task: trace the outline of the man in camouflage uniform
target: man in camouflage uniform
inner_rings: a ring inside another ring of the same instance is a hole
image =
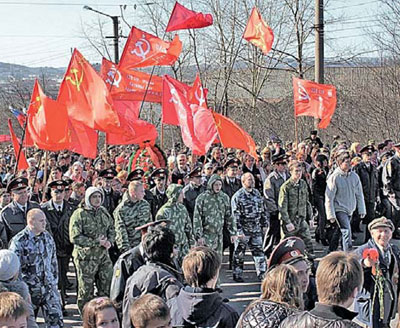
[[[264,186],[264,195],[266,199],[266,203],[268,210],[270,214],[270,228],[264,244],[265,244],[265,251],[267,258],[270,255],[275,245],[280,242],[280,226],[278,204],[279,192],[282,185],[289,177],[286,164],[285,155],[273,155],[272,158],[272,162],[274,165],[274,170],[268,176],[265,181]]]
[[[85,304],[94,297],[94,285],[96,282],[97,292],[98,296],[109,296],[110,287],[113,269],[111,260],[108,251],[111,246],[114,242],[115,235],[113,219],[105,208],[101,206],[103,199],[103,195],[101,189],[94,187],[89,187],[86,191],[85,196],[85,200],[73,214],[70,220],[70,225],[69,230],[71,243],[74,244],[73,257],[76,269],[78,285],[77,305],[81,313]]]
[[[137,180],[130,182],[128,191],[124,196],[122,202],[117,207],[114,212],[115,225],[116,239],[116,243],[121,253],[125,252],[139,244],[141,240],[140,232],[134,230],[135,228],[151,221],[150,204],[144,199],[144,188],[142,182]]]
[[[58,270],[56,254],[56,246],[52,237],[46,230],[46,218],[44,213],[39,209],[31,209],[27,214],[27,226],[17,234],[11,240],[9,249],[18,255],[21,265],[20,271],[22,280],[28,285],[33,308],[36,316],[41,307],[44,318],[47,327],[63,327],[63,320],[61,300],[60,295],[57,289],[58,277]]]
[[[201,171],[202,171],[201,167],[195,167],[188,175],[190,182],[184,187],[183,191],[184,199],[183,203],[187,209],[190,217],[193,223],[193,217],[196,198],[205,190],[202,184],[202,178]]]
[[[223,235],[222,233],[225,222],[232,239],[233,241],[236,237],[236,228],[232,216],[229,196],[222,192],[222,179],[214,173],[209,180],[206,191],[199,195],[196,201],[193,220],[194,235],[199,245],[205,245],[216,251],[222,258],[223,248]]]
[[[156,221],[164,220],[169,220],[168,228],[169,228],[175,233],[175,243],[179,250],[178,259],[179,263],[182,263],[183,258],[189,251],[190,247],[195,244],[193,233],[192,224],[188,213],[184,205],[182,204],[183,200],[183,185],[171,184],[167,189],[166,194],[168,198],[167,203],[163,205],[156,215]]]
[[[241,179],[243,187],[238,191],[234,195],[231,202],[233,216],[237,226],[237,231],[238,237],[235,241],[235,248],[233,264],[233,279],[238,282],[243,282],[243,275],[244,257],[246,248],[248,245],[253,257],[258,278],[262,279],[266,270],[266,263],[262,247],[263,245],[263,235],[269,224],[269,215],[265,205],[264,200],[259,191],[255,189],[255,181],[253,175],[248,172],[243,174]]]
[[[302,168],[300,163],[296,161],[292,161],[288,168],[291,175],[290,179],[283,183],[280,189],[278,202],[279,210],[279,218],[281,222],[281,231],[282,239],[294,236],[301,238],[304,242],[307,250],[311,257],[314,254],[312,241],[309,226],[307,222],[311,209],[308,200],[309,197],[306,182],[301,178],[302,174]]]

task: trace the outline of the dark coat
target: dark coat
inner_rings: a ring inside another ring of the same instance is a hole
[[[184,183],[183,181],[186,176],[190,171],[190,169],[188,168],[183,172],[181,172],[177,167],[172,171],[171,176],[171,183],[179,184],[184,185]]]
[[[181,289],[178,296],[168,301],[168,305],[171,312],[171,323],[173,327],[210,327],[231,328],[235,327],[239,317],[238,313],[231,307],[228,304],[224,303],[222,298],[217,291],[210,289],[195,288],[188,286],[182,289]]]
[[[378,195],[378,190],[379,186],[378,181],[378,174],[377,170],[374,165],[370,164],[368,169],[364,162],[362,162],[356,167],[355,172],[359,175],[363,190],[364,198],[365,203],[375,203]]]
[[[164,193],[160,193],[156,186],[149,190],[152,193],[153,197],[153,203],[149,205],[151,205],[151,210],[153,219],[155,219],[157,213],[160,208],[168,201],[168,196],[167,198],[165,191]]]
[[[222,180],[223,185],[222,186],[222,191],[226,193],[229,196],[230,200],[232,197],[242,186],[240,179],[236,178],[235,177],[232,183],[228,177],[224,177]]]
[[[123,328],[131,328],[131,323],[129,314],[129,310],[134,300],[145,294],[151,293],[160,296],[166,301],[178,295],[179,291],[183,286],[182,282],[183,278],[180,273],[175,270],[171,267],[164,264],[148,262],[137,270],[127,281],[123,300],[122,325]]]
[[[121,195],[117,193],[115,193],[112,189],[108,192],[103,188],[102,188],[104,199],[102,206],[106,208],[111,215],[114,211],[118,204],[121,199]]]
[[[279,328],[294,328],[292,327],[301,328],[320,327],[329,328],[362,328],[357,324],[351,321],[356,317],[356,313],[350,311],[345,308],[338,306],[332,305],[328,305],[317,303],[315,308],[310,311],[303,312],[299,314],[292,315],[285,319],[279,326]]]
[[[191,183],[190,183],[183,188],[184,199],[183,202],[187,210],[192,221],[193,221],[193,219],[195,204],[197,198],[201,193],[205,191],[205,189],[202,185],[198,187],[193,187],[195,186]]]
[[[49,225],[48,230],[52,235],[55,242],[56,246],[57,257],[67,257],[72,255],[73,246],[70,242],[69,237],[69,226],[70,218],[74,210],[72,205],[66,201],[63,202],[63,208],[61,214],[56,210],[52,201],[51,200],[41,205],[41,207],[46,216],[47,221]]]
[[[24,214],[17,205],[16,202],[13,201],[3,209],[0,214],[0,238],[2,242],[3,246],[1,247],[6,248],[10,240],[19,232],[24,229],[27,223],[26,220],[26,214],[30,209],[35,208],[40,208],[39,204],[35,202],[28,201],[26,205],[26,210]]]

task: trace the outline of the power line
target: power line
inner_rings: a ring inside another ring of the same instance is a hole
[[[379,3],[379,1],[375,0],[371,1],[369,1],[359,4],[350,5],[338,7],[328,9],[330,10],[328,11],[333,11],[343,9],[354,7],[364,6],[370,4],[375,3]]]
[[[30,5],[51,6],[82,6],[86,5],[93,6],[104,6],[115,7],[124,6],[124,4],[104,4],[94,3],[90,4],[86,3],[69,3],[63,2],[65,3],[59,2],[30,2],[26,1],[22,2],[8,1],[0,1],[0,5]]]

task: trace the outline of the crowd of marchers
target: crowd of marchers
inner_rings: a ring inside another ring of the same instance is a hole
[[[388,139],[379,143],[371,139],[366,145],[345,142],[338,137],[325,145],[314,130],[310,136],[300,143],[284,142],[276,137],[257,149],[257,159],[240,150],[213,146],[207,155],[199,157],[179,145],[165,152],[166,167],[132,165],[134,146],[111,146],[93,161],[71,152],[46,153],[27,149],[27,170],[15,170],[16,159],[11,147],[2,147],[0,162],[0,327],[38,327],[36,320],[40,310],[47,327],[63,327],[69,301],[67,291],[76,289],[78,309],[85,327],[150,327],[367,327],[380,328],[391,327],[398,310],[400,251],[391,241],[400,237],[400,144]],[[220,273],[223,251],[228,250],[229,278],[238,283],[245,283],[244,256],[247,249],[251,252],[257,277],[261,284],[261,297],[250,303],[243,313],[238,313],[221,294]],[[316,242],[330,254],[322,258],[316,258],[314,251]],[[70,270],[75,272],[76,282],[67,277]],[[352,245],[356,238],[364,240],[362,245]]]

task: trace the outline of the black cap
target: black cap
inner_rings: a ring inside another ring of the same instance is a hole
[[[147,233],[147,232],[150,227],[154,227],[158,225],[158,224],[162,224],[164,223],[166,225],[171,222],[169,219],[161,219],[155,221],[149,222],[145,224],[135,228],[136,231],[141,231],[141,233],[142,235]]]
[[[316,130],[311,130],[310,133],[310,135],[317,135],[318,133],[318,131]]]
[[[282,155],[273,155],[271,159],[273,164],[285,163],[287,158],[285,154],[280,154]]]
[[[326,160],[326,161],[328,160],[327,156],[326,156],[322,154],[318,154],[316,157],[316,161],[318,162],[322,162],[321,163]]]
[[[280,242],[275,248],[270,257],[268,264],[268,269],[280,264],[293,264],[299,261],[306,259],[305,254],[305,245],[302,239],[295,237],[288,237]]]
[[[107,179],[113,179],[117,174],[117,173],[114,169],[110,168],[108,169],[102,170],[99,175],[99,176],[104,178]]]
[[[142,180],[142,179],[144,175],[144,171],[141,169],[135,169],[128,175],[127,180],[127,181]]]
[[[239,159],[235,158],[232,158],[230,159],[224,163],[223,168],[225,169],[232,166],[239,166],[241,165],[241,161]]]
[[[72,185],[74,182],[75,181],[70,178],[66,176],[64,176],[63,175],[62,180],[66,182],[68,186]]]
[[[221,166],[219,165],[215,167],[214,168],[212,172],[212,174],[217,174],[219,172],[223,172],[224,168]]]
[[[163,168],[159,168],[155,170],[150,174],[150,179],[161,178],[166,178],[168,174],[168,173],[167,169]]]
[[[8,183],[6,190],[7,188],[7,192],[12,192],[10,191],[16,190],[23,189],[28,187],[28,179],[22,177],[18,177],[13,179]]]
[[[48,187],[52,189],[63,190],[68,186],[68,183],[66,181],[62,180],[54,180],[48,184]]]
[[[375,147],[372,145],[367,145],[363,147],[360,151],[361,154],[366,152],[371,153],[373,153],[375,151]]]
[[[201,177],[202,168],[199,166],[197,167],[196,167],[185,176],[190,178],[194,177],[199,176]]]
[[[400,147],[400,142],[399,142],[395,144],[394,143],[393,147]]]

